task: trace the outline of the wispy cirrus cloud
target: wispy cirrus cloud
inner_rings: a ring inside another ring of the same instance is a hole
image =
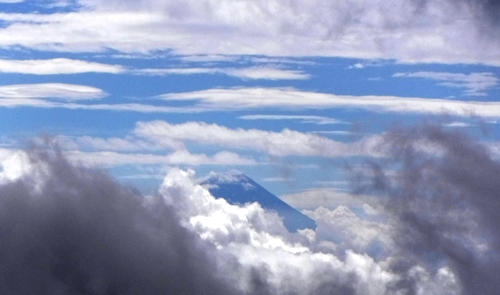
[[[131,136],[126,136],[123,138],[116,137],[106,138],[86,136],[71,137],[67,136],[59,136],[55,138],[60,145],[67,149],[87,150],[112,151],[130,152],[137,151],[155,151],[165,149],[165,147],[151,142],[142,140]]]
[[[238,117],[239,119],[248,120],[295,120],[299,121],[303,123],[309,123],[321,125],[334,124],[345,124],[347,123],[333,118],[321,116],[296,115],[246,115]]]
[[[102,103],[92,104],[86,104],[66,102],[60,102],[52,101],[47,98],[42,99],[22,98],[0,98],[0,107],[16,108],[23,107],[48,108],[57,108],[73,110],[101,111],[122,112],[153,113],[186,113],[203,112],[203,109],[194,108],[186,108],[163,106],[152,105],[136,103],[128,103],[106,104]]]
[[[276,65],[277,64],[281,65],[288,64],[311,65],[315,65],[315,62],[308,60],[304,60],[304,57],[294,58],[279,57],[269,56],[228,55],[206,54],[196,54],[192,55],[179,56],[177,57],[180,61],[191,63],[196,63],[213,64],[223,62],[237,62],[242,64],[246,63],[263,64],[267,65],[272,64]]]
[[[53,59],[19,60],[0,59],[0,73],[17,73],[22,74],[45,75],[73,74],[90,73],[129,74],[159,76],[174,75],[217,74],[224,75],[241,79],[258,80],[305,80],[310,78],[310,75],[300,70],[294,70],[284,69],[274,66],[257,66],[237,68],[230,67],[226,68],[217,67],[173,68],[153,68],[137,69],[127,68],[121,65],[115,65],[79,60],[64,58],[57,58]]]
[[[54,59],[21,60],[12,60],[0,59],[0,73],[19,73],[24,74],[45,75],[68,74],[75,74],[95,72],[96,73],[107,73],[116,74],[125,72],[125,68],[119,65],[113,65],[64,58],[58,58]]]
[[[465,101],[445,99],[433,99],[413,97],[379,96],[353,96],[303,91],[291,88],[220,88],[189,92],[163,94],[155,98],[167,101],[187,101],[193,104],[182,107],[133,103],[109,104],[82,104],[70,102],[56,102],[51,99],[70,101],[98,99],[108,95],[101,89],[89,86],[57,83],[43,83],[41,84],[24,84],[0,86],[0,106],[9,107],[32,107],[111,111],[122,111],[148,113],[194,113],[244,109],[277,108],[295,109],[300,108],[320,109],[339,108],[355,108],[381,112],[444,114],[460,116],[474,116],[495,118],[500,117],[500,102],[482,101]],[[313,121],[321,120],[310,117]]]
[[[39,98],[54,99],[70,101],[99,99],[107,95],[103,90],[93,87],[81,85],[58,83],[42,83],[40,84],[23,84],[0,86],[0,104],[7,99],[34,99]],[[43,105],[44,101],[40,101],[40,104]],[[29,100],[25,101],[29,103]]]
[[[487,91],[496,86],[500,83],[500,79],[494,74],[489,72],[481,73],[472,73],[468,74],[443,72],[429,72],[421,71],[423,72],[403,73],[397,73],[393,75],[393,77],[412,78],[421,78],[431,80],[440,81],[439,85],[447,87],[464,89],[464,95],[471,96],[487,96]]]
[[[171,165],[175,166],[182,165],[192,166],[211,165],[228,165],[232,166],[249,165],[257,165],[256,161],[250,158],[243,157],[232,152],[222,151],[210,156],[205,154],[193,154],[186,150],[179,150],[166,155],[138,153],[122,153],[111,151],[81,152],[83,151],[69,151],[65,152],[69,160],[84,166],[95,166],[100,167],[105,166],[113,167],[123,165],[143,165],[147,164],[164,165]]]
[[[205,74],[218,74],[225,75],[242,79],[257,80],[305,80],[310,78],[311,76],[303,71],[282,69],[274,67],[265,67],[255,66],[257,67],[239,68],[167,68],[163,69],[159,68],[157,69],[153,68],[132,70],[130,73],[148,75],[182,75]]]
[[[312,76],[299,70],[287,70],[271,67],[248,67],[250,68],[233,69],[229,69],[224,71],[227,75],[237,77],[243,79],[255,79],[278,80],[307,80]]]
[[[272,108],[286,108],[290,109],[305,108],[317,109],[340,108],[355,108],[381,112],[417,113],[438,114],[447,114],[459,116],[467,116],[474,115],[482,117],[500,117],[500,102],[472,101],[465,101],[445,99],[435,99],[412,97],[382,96],[354,96],[302,91],[291,88],[256,88],[222,88],[180,93],[168,93],[157,97],[164,100],[195,101],[196,105],[207,110],[226,110]]]
[[[21,84],[0,86],[0,107],[10,107],[8,108],[21,107],[50,108],[59,108],[76,110],[103,111],[118,111],[148,113],[173,113],[202,112],[194,107],[186,109],[175,107],[153,105],[134,103],[104,104],[105,103],[79,103],[81,100],[86,102],[100,99],[108,95],[105,91],[99,88],[81,85],[58,83],[41,83],[37,84]]]

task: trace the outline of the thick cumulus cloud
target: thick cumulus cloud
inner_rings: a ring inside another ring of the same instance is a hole
[[[496,294],[500,286],[496,276],[500,272],[499,188],[500,162],[490,150],[464,134],[446,131],[436,126],[424,126],[393,131],[385,135],[382,147],[389,156],[372,160],[370,176],[356,175],[360,191],[378,196],[384,208],[376,212],[382,220],[362,220],[347,208],[340,206],[334,210],[320,208],[304,212],[318,221],[318,231],[305,230],[294,234],[287,232],[277,214],[266,212],[256,204],[234,206],[214,197],[195,181],[194,172],[174,169],[168,173],[156,196],[142,196],[133,189],[121,186],[102,172],[71,166],[59,152],[34,150],[27,152],[0,150],[0,290],[6,294],[321,294],[395,295],[400,294],[463,294]]]
[[[407,294],[408,286],[400,283],[404,277],[391,269],[391,258],[379,261],[362,252],[346,248],[342,255],[334,255],[315,246],[320,242],[314,232],[288,233],[275,213],[266,212],[256,204],[234,206],[221,199],[216,199],[205,189],[196,183],[193,172],[174,169],[169,172],[156,196],[142,196],[133,189],[123,187],[101,172],[72,166],[58,152],[34,150],[28,153],[3,154],[3,176],[0,189],[0,286],[2,293],[9,294],[355,294],[363,295]],[[458,288],[455,277],[448,267],[437,267],[435,274],[416,263],[407,270],[419,294],[449,294]],[[21,167],[18,173],[9,173],[17,166]],[[318,219],[327,212],[317,211]],[[356,227],[363,222],[356,221]]]
[[[148,203],[134,190],[122,187],[103,173],[71,167],[60,155],[33,152],[28,155],[16,158],[17,162],[24,160],[25,173],[4,177],[0,190],[0,289],[3,294],[236,294],[239,293],[215,275],[215,265],[208,256],[211,250],[177,222],[176,213],[157,198],[150,198]],[[12,167],[7,163],[2,169],[9,171]]]
[[[315,220],[318,225],[315,235],[317,241],[311,245],[320,251],[334,253],[342,255],[344,251],[351,249],[359,253],[367,253],[371,256],[377,258],[386,257],[393,247],[391,236],[392,224],[364,220],[360,218],[347,207],[341,205],[334,210],[330,210],[323,207],[320,207],[313,211],[305,210],[304,213]]]
[[[460,133],[445,131],[435,126],[425,125],[416,128],[394,131],[386,136],[385,146],[393,157],[384,162],[371,163],[374,173],[371,173],[372,185],[359,185],[362,189],[385,196],[386,200],[385,208],[396,221],[395,241],[401,259],[395,259],[392,270],[405,274],[403,280],[398,284],[409,286],[415,293],[414,279],[409,276],[408,268],[416,261],[430,269],[443,265],[449,265],[459,278],[463,289],[463,294],[497,294],[500,287],[498,276],[500,272],[500,258],[498,254],[500,250],[500,219],[498,213],[500,209],[500,183],[497,178],[500,173],[500,163],[488,147],[478,143],[475,139]]]
[[[307,233],[291,234],[284,227],[276,214],[266,212],[256,203],[241,207],[230,205],[223,199],[215,199],[202,187],[194,183],[192,173],[173,169],[167,176],[160,190],[168,204],[175,204],[182,224],[198,234],[202,239],[219,249],[218,256],[218,268],[226,270],[228,280],[234,282],[238,288],[248,294],[385,294],[389,283],[395,281],[396,276],[387,271],[372,258],[364,254],[358,254],[350,250],[346,251],[344,259],[325,252],[315,252],[308,245],[315,238]],[[236,258],[236,261],[228,260],[228,257]]]

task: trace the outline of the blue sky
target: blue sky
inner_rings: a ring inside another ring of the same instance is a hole
[[[288,201],[307,209],[325,204],[319,201],[306,204],[296,201],[312,194],[341,193],[349,188],[344,175],[345,163],[356,165],[369,157],[380,157],[375,148],[383,133],[393,127],[438,118],[445,128],[458,128],[478,134],[485,128],[490,132],[484,139],[494,148],[498,139],[500,108],[500,40],[495,20],[490,19],[485,7],[461,5],[462,1],[427,1],[422,7],[410,1],[288,1],[164,1],[154,0],[132,1],[30,1],[0,0],[0,145],[3,154],[26,146],[27,141],[42,134],[53,135],[74,162],[109,170],[123,182],[133,184],[148,192],[154,191],[167,171],[172,167],[193,168],[200,177],[212,171],[240,170],[279,196],[289,196]]]

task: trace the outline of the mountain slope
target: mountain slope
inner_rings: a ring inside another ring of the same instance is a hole
[[[234,171],[226,173],[211,173],[206,179],[202,180],[201,184],[208,188],[211,194],[218,198],[223,198],[232,204],[241,204],[257,202],[265,209],[271,211],[275,211],[283,220],[285,227],[291,232],[295,232],[299,229],[303,229],[307,228],[312,229],[316,229],[316,222],[312,219],[298,211],[271,193],[247,176],[240,172]]]

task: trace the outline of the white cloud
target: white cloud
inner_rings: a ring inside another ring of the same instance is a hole
[[[57,59],[37,60],[10,60],[0,59],[0,72],[5,73],[18,73],[27,74],[44,75],[67,74],[73,74],[93,72],[100,73],[110,73],[115,74],[124,72],[125,70],[122,66],[105,64],[62,58],[55,58]]]
[[[320,207],[310,211],[304,209],[303,213],[315,220],[318,225],[316,232],[317,239],[322,240],[327,240],[334,235],[338,239],[337,246],[346,249],[351,249],[362,253],[367,251],[375,243],[381,243],[386,249],[392,249],[391,229],[389,224],[364,220],[355,215],[348,207],[340,205],[333,210],[329,210],[323,207]],[[318,246],[321,248],[321,242]]]
[[[38,103],[40,106],[47,105],[44,101],[33,100],[39,98],[57,99],[70,101],[79,100],[98,99],[107,95],[103,90],[96,88],[87,86],[79,85],[56,83],[45,83],[41,84],[24,84],[0,86],[0,103],[1,105],[3,100],[14,99],[13,102],[19,100],[20,105],[24,102],[28,104],[32,102],[36,106]]]
[[[470,127],[475,126],[469,123],[454,121],[456,122],[452,122],[444,124],[442,125],[445,127]]]
[[[12,181],[17,179],[26,173],[30,170],[29,166],[29,162],[27,154],[20,151],[0,148],[0,184],[8,181]]]
[[[297,120],[303,123],[311,123],[320,125],[333,124],[346,124],[345,122],[329,117],[317,116],[293,115],[247,115],[238,117],[239,119],[248,120]]]
[[[317,63],[313,61],[308,60],[304,60],[304,57],[291,58],[275,57],[270,56],[262,57],[251,57],[245,56],[244,59],[245,60],[255,63],[276,64],[285,64],[306,65],[316,65]]]
[[[191,166],[214,165],[227,165],[231,166],[252,165],[259,165],[254,159],[226,151],[220,151],[212,155],[202,154],[194,154],[185,149],[180,148],[170,153],[165,152],[165,146],[149,141],[145,141],[139,138],[129,135],[124,138],[113,137],[111,138],[104,138],[85,136],[78,137],[62,136],[54,137],[50,139],[52,143],[56,144],[62,148],[66,157],[73,162],[84,166],[97,167],[102,166],[111,167],[125,165],[136,165],[140,169],[144,169],[143,165],[154,165],[173,166],[186,165]],[[47,140],[43,137],[37,137],[33,139],[33,143],[43,146]],[[2,158],[1,148],[0,150],[0,162]]]
[[[349,69],[355,68],[358,69],[362,69],[366,67],[363,63],[357,63],[352,66],[349,66]]]
[[[0,98],[0,107],[8,107],[12,108],[17,107],[28,107],[51,108],[60,108],[76,110],[106,111],[121,112],[155,113],[185,113],[202,112],[202,109],[192,108],[185,108],[162,106],[158,106],[143,104],[132,103],[114,104],[88,104],[66,103],[55,102],[41,99],[19,98]]]
[[[310,75],[298,70],[288,70],[271,67],[250,67],[248,68],[170,68],[162,69],[160,68],[156,69],[152,68],[148,69],[141,69],[130,71],[133,73],[147,75],[182,75],[205,74],[220,74],[234,77],[242,79],[259,80],[257,79],[270,80],[302,80],[309,79]]]
[[[64,104],[50,104],[45,107],[87,110],[111,111],[124,112],[154,113],[187,113],[200,112],[204,110],[195,108],[183,108],[177,107],[159,106],[143,104],[132,103],[112,104],[83,104],[68,103]]]
[[[337,135],[341,135],[345,136],[356,135],[360,133],[357,133],[349,131],[313,131],[309,133],[318,134],[326,134]]]
[[[0,98],[0,106],[3,107],[13,108],[14,107],[23,107],[27,106],[31,107],[50,108],[57,106],[58,104],[51,102],[38,99],[20,98]]]
[[[89,149],[96,150],[119,151],[133,151],[160,150],[165,148],[153,143],[144,141],[139,139],[128,136],[124,138],[119,138],[115,137],[109,138],[103,138],[87,136],[73,137],[60,136],[56,138],[60,145],[68,149]]]
[[[0,3],[19,3],[24,2],[24,0],[0,0]]]
[[[86,104],[74,103],[77,101],[99,99],[109,95],[101,89],[83,85],[79,85],[56,83],[43,83],[41,84],[24,84],[0,86],[0,107],[10,107],[8,108],[21,107],[56,108],[61,108],[79,110],[122,111],[127,112],[154,113],[184,113],[201,112],[204,110],[194,107],[184,108],[152,105],[133,103],[109,104]]]
[[[230,205],[223,199],[216,199],[205,189],[196,183],[193,171],[182,171],[178,169],[172,169],[165,178],[159,192],[164,198],[165,202],[174,206],[183,226],[217,249],[213,254],[218,265],[216,269],[223,270],[225,279],[245,293],[255,293],[255,274],[266,274],[258,277],[259,283],[272,293],[275,289],[277,294],[322,294],[334,290],[344,290],[343,285],[353,294],[376,295],[391,294],[395,291],[390,289],[402,278],[397,274],[391,273],[388,266],[392,256],[386,261],[377,262],[366,254],[361,254],[347,247],[351,246],[362,251],[375,239],[390,245],[386,240],[388,228],[376,223],[363,221],[358,218],[345,207],[332,211],[321,209],[309,213],[320,220],[320,226],[327,230],[332,227],[347,240],[345,244],[332,242],[321,232],[303,231],[297,234],[287,232],[277,214],[265,212],[257,203],[240,206]],[[449,290],[457,291],[457,278],[448,268],[440,268],[434,276],[421,267],[412,269],[412,274],[419,272],[413,282],[416,288],[437,295],[451,294]],[[337,256],[324,246],[344,247],[343,256]]]
[[[90,152],[74,151],[67,151],[66,154],[69,160],[84,166],[116,166],[134,164],[134,165],[143,164],[170,165],[176,166],[181,165],[195,166],[206,165],[229,165],[233,166],[244,165],[254,165],[258,164],[253,159],[241,157],[237,154],[224,151],[217,153],[212,156],[208,156],[205,154],[192,154],[185,150],[179,150],[167,155],[132,153],[120,153],[109,151]]]
[[[235,56],[225,55],[220,55],[215,54],[211,55],[193,55],[179,56],[178,58],[183,61],[186,62],[209,63],[228,62],[235,62],[239,60],[239,57]]]
[[[277,68],[267,67],[249,67],[251,68],[229,69],[225,71],[226,75],[237,77],[243,79],[256,79],[279,80],[305,80],[310,78],[311,76],[301,71],[295,70],[285,70]]]
[[[369,60],[365,61],[362,61],[348,67],[347,69],[363,69],[367,67],[379,67],[389,63],[389,61],[383,60]]]
[[[472,73],[468,74],[441,72],[416,72],[412,73],[397,73],[393,75],[393,77],[416,78],[422,78],[432,80],[443,81],[437,85],[455,88],[464,88],[464,94],[470,96],[486,96],[488,90],[498,85],[500,81],[493,73]]]
[[[44,75],[69,74],[90,73],[109,73],[113,74],[126,73],[141,75],[182,75],[205,74],[218,74],[230,76],[242,79],[251,79],[256,80],[260,79],[271,80],[300,80],[309,79],[311,76],[299,70],[287,70],[272,66],[259,66],[243,68],[209,68],[205,67],[191,68],[157,68],[135,69],[127,69],[120,65],[114,65],[63,58],[54,58],[56,59],[20,60],[14,60],[0,59],[0,73],[14,73]]]
[[[141,69],[133,70],[132,73],[142,75],[162,76],[165,75],[183,75],[206,74],[214,74],[218,72],[217,69],[211,68],[149,68],[147,69]]]
[[[281,65],[287,64],[310,65],[315,65],[315,62],[304,60],[302,56],[296,59],[292,58],[277,57],[267,56],[258,56],[260,57],[252,56],[226,55],[186,55],[177,57],[182,61],[190,63],[199,63],[212,64],[224,62],[236,62],[245,63],[249,62],[257,64],[263,64],[270,65],[268,64]]]
[[[341,186],[339,187],[344,187],[350,184],[349,181],[343,180],[318,180],[313,182],[315,184],[317,184],[323,187],[336,187]]]
[[[435,114],[448,114],[460,116],[467,116],[474,115],[482,117],[500,117],[500,102],[474,101],[464,101],[444,99],[434,99],[410,97],[380,96],[351,96],[302,91],[290,88],[233,88],[229,89],[211,89],[199,91],[179,93],[171,93],[158,96],[162,100],[196,101],[199,107],[210,110],[252,109],[261,108],[288,108],[292,109],[301,108],[323,109],[332,108],[358,108],[381,112],[409,112]]]
[[[266,182],[290,182],[295,180],[292,178],[276,177],[271,177],[269,178],[264,178],[263,181]]]
[[[151,122],[139,122],[136,124],[135,135],[166,146],[176,148],[183,148],[185,144],[189,142],[252,150],[265,152],[271,155],[276,156],[301,155],[306,156],[327,156],[331,157],[364,154],[371,150],[368,148],[375,143],[376,139],[374,138],[353,144],[347,144],[331,140],[327,138],[316,135],[303,133],[287,129],[280,132],[276,132],[253,129],[231,129],[215,124],[209,124],[202,122],[191,122],[175,125],[170,124],[164,121],[153,121]]]
[[[51,99],[56,99],[70,101],[96,99],[104,97],[108,94],[100,89],[88,86],[56,83],[46,83],[44,84],[24,84],[0,86],[0,106],[9,107],[19,107],[24,106],[48,108],[59,108],[89,110],[122,111],[149,113],[189,113],[246,109],[269,108],[286,108],[290,109],[305,108],[318,109],[341,108],[357,108],[380,112],[444,114],[463,116],[474,116],[494,118],[500,117],[500,102],[493,101],[464,101],[445,99],[434,99],[406,97],[382,96],[351,96],[309,92],[288,88],[251,88],[211,89],[199,91],[179,93],[171,93],[158,96],[159,99],[170,101],[188,101],[194,104],[183,107],[172,107],[133,103],[111,104],[82,104],[67,102],[56,102]],[[300,119],[310,122],[315,121],[324,124],[337,122],[317,116],[289,116],[257,115],[241,117],[248,119]]]
[[[277,215],[265,212],[257,203],[249,204],[241,207],[230,205],[223,199],[215,199],[202,187],[193,183],[194,174],[174,169],[166,177],[160,190],[167,203],[175,204],[177,212],[185,227],[196,233],[204,240],[212,244],[217,248],[221,258],[229,256],[236,258],[233,263],[227,264],[226,259],[219,261],[221,267],[226,270],[224,276],[237,283],[238,289],[251,293],[252,284],[247,281],[251,270],[266,270],[265,280],[273,290],[279,290],[284,293],[294,292],[302,294],[316,294],[315,290],[320,287],[323,281],[327,282],[348,283],[346,275],[352,275],[357,277],[356,294],[382,294],[386,284],[397,277],[379,267],[371,258],[348,251],[345,262],[332,254],[314,253],[307,247],[297,241],[301,236],[288,233]]]
[[[7,26],[0,30],[0,46],[9,47],[17,45],[33,49],[73,51],[81,52],[115,50],[127,53],[146,53],[158,50],[169,50],[182,55],[205,55],[209,56],[232,55],[307,56],[333,56],[369,59],[394,59],[400,62],[451,63],[481,63],[499,66],[500,42],[493,31],[484,33],[485,24],[479,24],[477,12],[474,5],[459,5],[449,1],[427,1],[425,7],[411,1],[360,0],[355,2],[318,0],[290,3],[277,0],[214,1],[204,0],[179,2],[174,0],[116,1],[80,1],[86,7],[78,12],[45,15],[0,13],[0,19],[7,21]]]
[[[51,2],[47,3],[37,3],[37,5],[46,8],[63,8],[75,5],[75,1],[73,0],[51,0]]]
[[[375,197],[364,195],[355,195],[330,188],[313,188],[297,193],[280,196],[281,199],[295,208],[304,209],[314,209],[320,207],[331,209],[334,209],[340,206],[363,208],[364,203],[377,208],[377,203]]]
[[[413,265],[408,264],[409,272],[394,273],[395,269],[391,266],[400,261],[406,261],[393,256],[384,261],[378,261],[363,252],[372,239],[384,240],[385,227],[358,219],[346,208],[339,208],[334,211],[320,209],[309,213],[320,220],[320,226],[331,226],[346,238],[347,244],[332,242],[319,231],[315,233],[310,230],[299,233],[288,233],[277,213],[267,212],[257,203],[248,204],[241,206],[231,205],[223,199],[215,199],[208,191],[198,184],[193,171],[183,171],[175,167],[168,172],[158,192],[159,201],[163,201],[171,207],[167,212],[174,212],[171,221],[167,221],[166,225],[183,226],[182,233],[190,235],[197,248],[192,248],[200,253],[209,254],[214,277],[220,278],[228,288],[242,294],[268,293],[273,294],[324,294],[338,291],[351,294],[375,295],[402,294],[408,290],[397,290],[398,284],[409,275],[412,283],[411,290],[419,290],[424,294],[442,295],[459,294],[459,281],[455,274],[447,267],[442,267],[428,271],[417,262]],[[50,163],[40,163],[41,167],[37,167],[35,162],[31,170],[23,172],[27,179],[22,185],[43,187],[54,184],[54,179],[61,180],[50,176],[54,169],[43,169]],[[334,247],[347,247],[341,256],[328,251],[317,250],[326,245]],[[145,197],[143,203],[137,205],[148,207],[157,205],[156,198]],[[83,173],[85,179],[95,177],[88,173]],[[44,197],[41,193],[28,196]],[[30,161],[20,157],[20,163]],[[140,211],[153,214],[160,211]],[[0,162],[3,154],[0,149]],[[36,174],[42,172],[42,177]]]

